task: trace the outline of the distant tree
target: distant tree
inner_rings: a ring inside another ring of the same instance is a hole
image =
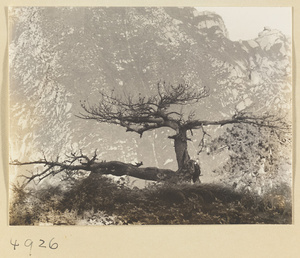
[[[229,157],[226,163],[213,172],[223,176],[223,180],[227,184],[235,187],[254,190],[259,193],[263,193],[263,191],[279,185],[282,183],[287,183],[291,182],[290,173],[286,173],[287,164],[289,168],[291,164],[291,147],[292,149],[291,133],[283,130],[277,130],[246,124],[237,124],[228,129],[219,137],[215,138],[212,142],[208,144],[209,153],[218,153],[226,151]]]
[[[67,160],[62,163],[49,161],[45,158],[39,161],[23,163],[17,162],[13,163],[18,165],[33,164],[44,164],[47,168],[42,172],[28,177],[29,182],[35,178],[43,179],[51,174],[55,174],[64,171],[85,170],[104,174],[123,175],[125,174],[140,178],[151,180],[166,180],[175,179],[181,181],[191,181],[195,182],[199,181],[200,171],[199,166],[195,161],[191,159],[188,150],[188,141],[191,140],[188,136],[188,131],[193,137],[193,130],[201,129],[203,134],[200,143],[200,148],[204,148],[204,138],[207,134],[205,130],[205,126],[223,126],[229,124],[247,124],[272,129],[286,129],[289,127],[281,119],[269,114],[260,114],[260,116],[255,116],[249,113],[241,112],[227,119],[215,120],[205,120],[197,119],[195,110],[189,111],[187,115],[182,107],[195,104],[208,96],[208,92],[205,87],[193,88],[186,84],[180,84],[175,86],[164,83],[157,83],[157,94],[150,96],[133,95],[119,96],[113,91],[109,94],[101,92],[99,103],[92,105],[84,100],[81,105],[84,110],[77,116],[82,119],[93,120],[102,123],[114,124],[126,128],[126,132],[132,132],[137,133],[142,137],[145,132],[164,127],[172,129],[176,134],[167,137],[174,140],[174,146],[178,168],[177,173],[171,170],[154,168],[145,168],[130,164],[115,161],[105,162],[96,162],[96,153],[91,159],[81,153],[80,155],[73,154]],[[81,165],[74,165],[77,161]]]

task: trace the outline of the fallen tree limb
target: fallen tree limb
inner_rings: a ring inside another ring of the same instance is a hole
[[[44,159],[44,160],[35,161],[31,162],[23,162],[15,161],[10,164],[13,165],[17,165],[21,166],[26,165],[43,165],[43,167],[39,172],[33,173],[28,176],[23,175],[28,183],[32,181],[37,179],[39,182],[51,175],[55,175],[61,173],[65,171],[84,171],[91,172],[94,174],[121,176],[125,175],[130,176],[137,178],[146,180],[161,181],[167,181],[173,178],[176,178],[177,174],[173,170],[167,169],[161,169],[154,167],[138,167],[135,165],[128,163],[124,163],[119,161],[99,162],[91,161],[93,162],[86,162],[80,161],[80,165],[73,165],[73,161],[68,162],[48,161]],[[86,159],[83,155],[81,158]],[[75,157],[78,159],[78,156]]]
[[[102,174],[108,174],[112,175],[119,176],[125,175],[135,177],[141,179],[157,181],[164,181],[169,180],[175,176],[176,175],[175,171],[168,169],[161,169],[154,167],[138,167],[135,165],[127,163],[125,163],[117,161],[109,161],[111,162],[106,162],[96,163],[91,166],[92,168],[92,172]]]

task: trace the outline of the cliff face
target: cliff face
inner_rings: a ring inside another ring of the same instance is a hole
[[[165,129],[145,133],[142,139],[132,133],[125,133],[125,129],[113,125],[99,124],[93,121],[83,121],[75,116],[81,111],[80,100],[87,100],[92,103],[96,103],[99,96],[99,89],[109,90],[114,89],[120,94],[154,94],[157,82],[162,81],[173,84],[188,83],[190,87],[207,86],[210,90],[210,96],[201,103],[187,109],[195,109],[197,117],[205,119],[215,119],[232,116],[236,111],[246,109],[258,113],[268,110],[290,114],[291,82],[291,42],[280,32],[266,27],[254,40],[235,42],[228,39],[226,26],[219,15],[208,12],[199,13],[195,8],[37,8],[26,7],[10,9],[11,37],[9,50],[10,55],[11,141],[11,159],[25,160],[38,158],[41,152],[53,157],[81,149],[88,154],[98,149],[99,159],[129,162],[142,161],[147,166],[156,166],[176,169],[176,164],[172,141],[166,137],[172,133]],[[199,139],[196,134],[190,146],[191,155],[195,155]]]

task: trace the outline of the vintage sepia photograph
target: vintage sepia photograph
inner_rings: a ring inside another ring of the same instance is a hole
[[[28,7],[10,7],[8,11],[9,35],[9,100],[10,104],[9,167],[9,225],[50,226],[68,225],[85,226],[118,225],[247,224],[292,224],[292,191],[292,9],[287,7],[77,7]]]

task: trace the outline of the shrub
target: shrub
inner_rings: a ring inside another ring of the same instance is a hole
[[[44,225],[48,224],[55,225],[104,225],[119,224],[123,225],[134,224],[242,224],[265,223],[274,224],[291,223],[291,201],[290,188],[286,185],[276,188],[261,196],[250,192],[246,193],[215,184],[165,184],[148,187],[141,189],[123,187],[117,187],[116,183],[104,176],[94,176],[78,181],[71,189],[61,187],[47,186],[35,191],[15,186],[15,197],[11,205],[10,224],[15,225]]]

